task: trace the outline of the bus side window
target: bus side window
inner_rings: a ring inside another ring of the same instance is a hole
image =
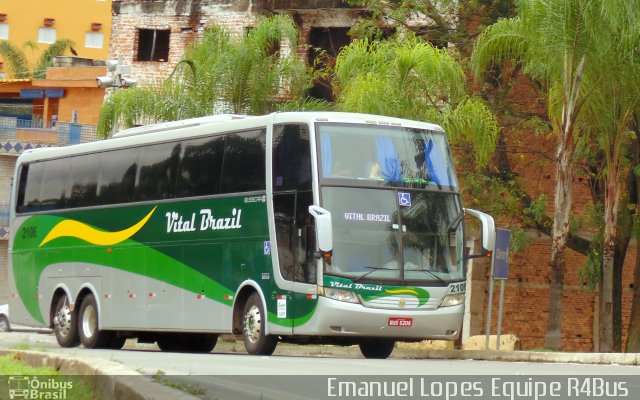
[[[67,184],[67,188],[68,198],[66,208],[93,206],[97,204],[97,192],[99,169],[99,164],[95,162],[95,155],[82,155],[71,158],[71,165],[70,178]]]
[[[220,194],[223,153],[225,145],[225,136],[221,135],[219,136],[188,140],[183,143],[183,152],[180,163],[176,186],[176,191],[177,197],[188,197]]]
[[[67,182],[70,176],[70,161],[67,157],[63,159],[55,159],[42,162],[45,166],[44,167],[40,197],[39,210],[53,210],[65,208],[68,194],[66,191]]]
[[[139,148],[128,148],[118,150],[105,152],[100,155],[101,160],[100,165],[100,177],[98,181],[98,191],[97,195],[99,204],[107,204],[124,203],[132,201],[136,178]]]
[[[240,132],[227,135],[224,153],[222,172],[222,193],[244,192],[265,190],[265,152],[266,130],[255,130],[257,131]]]
[[[16,202],[16,206],[15,211],[19,213],[26,211],[25,208],[25,199],[27,184],[27,179],[29,175],[29,164],[22,164],[20,171],[20,175],[18,185],[18,191]]]
[[[164,199],[173,198],[175,195],[176,178],[181,150],[181,146],[179,142],[157,144],[146,147],[140,155],[138,178],[138,182],[135,191],[134,200],[139,201]]]

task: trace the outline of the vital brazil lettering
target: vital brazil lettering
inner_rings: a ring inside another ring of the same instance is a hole
[[[200,222],[198,226],[201,231],[210,230],[217,230],[238,229],[242,227],[240,222],[242,210],[240,209],[233,208],[231,217],[215,218],[211,209],[204,209],[200,210]],[[176,212],[166,212],[167,224],[167,232],[191,232],[196,231],[196,213],[192,213],[190,218],[185,218],[180,214]]]

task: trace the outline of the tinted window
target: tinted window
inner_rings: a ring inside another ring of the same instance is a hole
[[[183,143],[184,150],[180,166],[180,171],[178,175],[177,192],[177,196],[184,197],[219,194],[220,190],[222,168],[222,164],[225,141],[225,136],[219,136],[214,138],[208,138],[189,140]]]
[[[133,199],[133,194],[135,185],[139,150],[137,147],[132,149],[124,149],[107,152],[100,154],[100,177],[98,183],[98,200],[99,204],[109,204],[129,202]]]
[[[24,202],[25,206],[24,211],[28,212],[31,211],[37,211],[39,208],[41,200],[40,194],[44,169],[42,163],[34,163],[29,165],[28,176],[28,181],[26,185]]]
[[[282,125],[274,127],[273,146],[273,185],[274,191],[287,190],[311,190],[311,182],[310,145],[308,129],[305,125]]]
[[[138,201],[164,199],[175,197],[175,190],[176,178],[180,156],[181,146],[179,143],[163,143],[146,147],[140,154],[138,179],[135,192],[134,200]]]
[[[75,157],[70,160],[71,163],[70,176],[67,189],[68,197],[66,205],[67,208],[78,207],[92,206],[97,204],[97,182],[99,174],[99,155],[94,154],[90,155],[84,155]]]
[[[16,212],[23,212],[24,208],[26,192],[27,182],[27,178],[29,175],[29,164],[25,164],[21,166],[20,172],[20,176],[18,184],[18,195],[16,203]]]
[[[227,135],[223,163],[222,188],[222,193],[265,190],[265,130],[254,131],[237,133]]]
[[[66,185],[70,170],[70,159],[66,158],[64,159],[50,160],[44,163],[44,167],[40,200],[41,199],[39,210],[51,210],[65,207],[66,197]]]

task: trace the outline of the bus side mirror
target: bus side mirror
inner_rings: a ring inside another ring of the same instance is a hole
[[[333,245],[332,244],[332,221],[330,212],[319,206],[311,205],[309,208],[309,213],[315,218],[316,234],[316,238],[319,250],[324,254],[331,253]]]
[[[475,218],[480,222],[482,241],[482,248],[480,254],[467,254],[466,259],[488,256],[494,251],[495,243],[495,238],[496,236],[494,219],[488,214],[476,210],[464,208],[464,213]]]

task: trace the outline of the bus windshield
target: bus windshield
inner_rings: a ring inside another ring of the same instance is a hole
[[[319,144],[321,178],[335,180],[337,184],[353,184],[354,179],[358,181],[357,185],[366,185],[454,190],[457,185],[454,172],[443,132],[386,125],[360,124],[335,124],[319,123],[316,127]]]
[[[403,191],[384,189],[337,187],[324,186],[322,190],[323,206],[332,213],[333,235],[333,256],[331,262],[325,264],[325,273],[367,282],[383,280],[404,281],[429,281],[437,286],[464,279],[463,250],[462,211],[457,194],[429,191]]]

